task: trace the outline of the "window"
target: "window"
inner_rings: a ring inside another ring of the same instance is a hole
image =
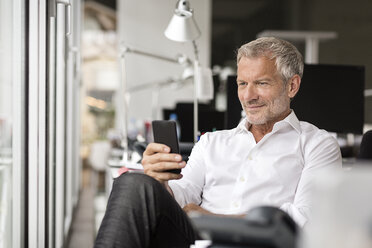
[[[24,133],[25,121],[25,96],[24,48],[25,27],[24,20],[24,0],[18,0],[10,1],[6,0],[0,0],[0,247],[22,247],[24,242],[24,173],[24,162],[25,152],[24,148],[25,132]]]
[[[12,1],[0,0],[0,247],[11,247],[12,228],[10,228],[12,223],[11,201],[12,193],[12,130],[12,125],[13,121],[12,108],[12,65],[11,61],[12,57],[12,44],[12,17],[12,11],[8,11],[12,8]]]

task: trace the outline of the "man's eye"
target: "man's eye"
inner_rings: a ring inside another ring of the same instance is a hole
[[[268,83],[266,82],[257,82],[258,85],[266,85]]]
[[[238,82],[238,86],[244,86],[248,84],[245,82]]]

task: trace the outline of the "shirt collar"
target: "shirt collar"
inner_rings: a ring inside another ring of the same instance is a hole
[[[244,120],[241,120],[237,127],[237,131],[241,131],[239,132],[243,131],[248,132],[249,128],[251,124],[248,122],[246,118],[242,119]]]
[[[278,129],[288,124],[294,128],[298,133],[301,133],[300,121],[298,119],[293,110],[291,110],[291,113],[284,119],[274,124],[273,131]],[[238,125],[237,128],[238,131],[248,131],[251,125],[245,117]]]
[[[291,110],[291,112],[283,121],[288,123],[299,133],[301,133],[301,127],[300,122],[295,114],[293,110]]]

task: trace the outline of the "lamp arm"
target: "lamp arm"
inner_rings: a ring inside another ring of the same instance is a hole
[[[195,40],[192,41],[194,53],[195,59],[197,61],[199,61],[199,51]]]
[[[123,161],[127,161],[129,157],[128,147],[129,149],[128,140],[128,110],[129,110],[127,98],[126,94],[127,92],[127,83],[125,69],[126,67],[125,62],[125,58],[126,57],[122,56],[120,57],[120,61],[121,71],[120,69],[121,75],[121,81],[122,81],[120,93],[124,99],[123,104],[123,123],[123,130],[124,137],[122,141],[122,145],[124,148]]]
[[[198,102],[197,89],[198,89],[196,77],[196,73],[198,69],[199,65],[199,61],[196,59],[194,62],[194,86],[193,105],[193,121],[194,119],[193,126],[193,133],[194,143],[197,143],[199,134],[198,135],[199,130],[198,125]]]
[[[153,58],[169,62],[179,64],[184,64],[188,65],[192,63],[191,62],[189,58],[187,56],[183,55],[179,55],[175,58],[171,57],[168,57],[161,55],[135,49],[124,46],[122,51],[121,56],[125,56],[126,53],[132,53],[136,54]]]
[[[193,106],[193,120],[194,118],[193,127],[193,134],[194,142],[195,144],[198,140],[199,133],[198,122],[198,98],[197,91],[198,87],[196,77],[197,72],[199,65],[199,61],[198,48],[195,40],[192,41],[195,59],[194,62],[194,87]]]
[[[170,84],[181,82],[185,82],[186,81],[182,79],[168,78],[170,79],[166,79],[166,80],[149,83],[142,84],[135,86],[132,87],[128,89],[127,90],[128,93],[133,93],[148,89],[150,87],[161,87],[166,86]]]

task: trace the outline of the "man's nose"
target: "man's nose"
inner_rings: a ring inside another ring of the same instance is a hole
[[[252,84],[248,84],[244,89],[243,95],[243,99],[246,101],[257,100],[258,98],[257,90],[256,89],[254,85]]]

